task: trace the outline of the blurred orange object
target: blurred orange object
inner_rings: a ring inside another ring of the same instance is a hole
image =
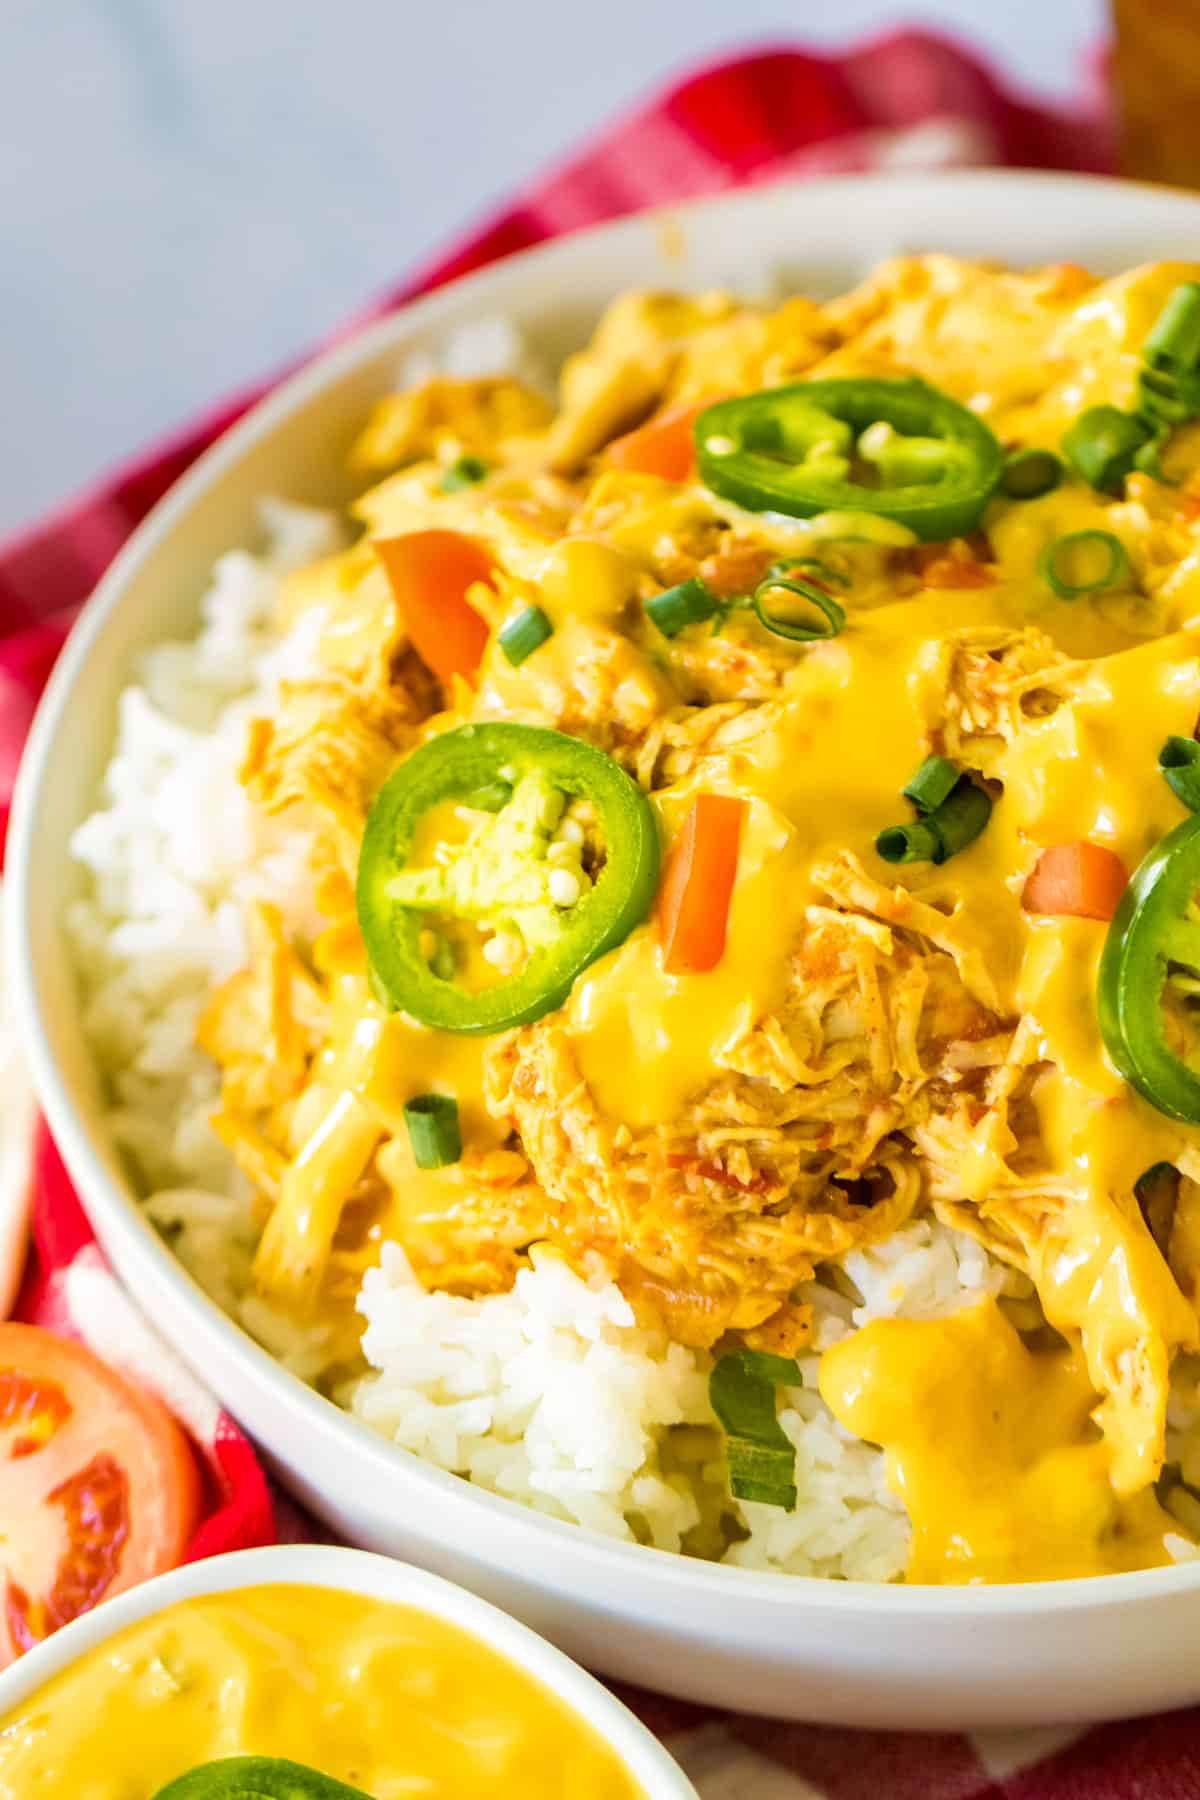
[[[1121,173],[1140,179],[1200,188],[1200,129],[1196,128],[1200,105],[1200,0],[1114,0],[1116,35],[1113,70],[1119,113]]]

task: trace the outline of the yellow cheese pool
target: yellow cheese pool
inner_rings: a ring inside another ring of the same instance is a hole
[[[150,1800],[164,1784],[207,1760],[245,1753],[292,1759],[361,1789],[375,1800],[441,1800],[486,1793],[498,1800],[634,1800],[643,1792],[599,1735],[540,1683],[475,1638],[419,1610],[320,1587],[275,1585],[188,1600],[128,1629],[89,1654],[0,1723],[0,1800]]]

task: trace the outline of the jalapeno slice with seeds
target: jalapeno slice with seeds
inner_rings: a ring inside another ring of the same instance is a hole
[[[830,512],[868,513],[903,524],[925,541],[941,541],[973,531],[1005,470],[1005,453],[989,426],[968,408],[918,378],[845,378],[803,382],[719,402],[701,412],[694,427],[699,471],[705,483],[717,494],[753,511],[775,511],[804,518]]]
[[[1099,1022],[1108,1055],[1121,1074],[1160,1112],[1188,1123],[1200,1123],[1200,980],[1200,814],[1187,819],[1153,849],[1138,868],[1111,921],[1099,965],[1097,999]]]
[[[460,1033],[491,1034],[536,1019],[564,1002],[578,974],[601,954],[619,944],[648,912],[657,887],[660,853],[656,816],[647,797],[612,759],[598,748],[554,730],[500,722],[468,725],[429,740],[404,761],[379,791],[368,817],[358,868],[357,913],[372,970],[393,1005],[427,1026]],[[418,834],[444,802],[468,807],[474,795],[498,791],[510,794],[496,812],[481,813],[463,841],[446,847],[439,860],[424,867],[412,862]],[[496,978],[472,990],[460,968],[449,966],[421,942],[439,918],[492,933],[481,952]],[[573,800],[587,804],[597,840],[598,865],[588,873],[566,839],[563,856],[551,855],[564,810]]]

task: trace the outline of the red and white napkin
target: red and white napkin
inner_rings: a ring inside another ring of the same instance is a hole
[[[834,58],[777,48],[704,69],[640,107],[486,223],[435,265],[398,285],[349,324],[351,330],[428,288],[546,238],[634,210],[788,176],[855,170],[994,164],[1100,170],[1109,165],[1109,125],[1099,86],[1072,111],[1054,111],[1015,97],[976,60],[936,36],[901,32]],[[1200,1794],[1200,1712],[1092,1730],[934,1736],[795,1726],[738,1717],[641,1694],[624,1695],[679,1756],[706,1800],[1195,1800]],[[0,1018],[0,1272],[3,1268],[5,1223],[32,1200],[33,1245],[16,1315],[82,1340],[126,1375],[159,1393],[191,1433],[208,1471],[208,1512],[188,1551],[193,1558],[318,1531],[270,1488],[251,1443],[141,1316],[104,1261],[53,1144],[24,1099]],[[202,449],[265,391],[269,384],[235,396],[0,548],[0,830],[6,820],[17,760],[38,695],[78,608],[132,529]]]

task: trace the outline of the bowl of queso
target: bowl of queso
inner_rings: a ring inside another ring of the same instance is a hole
[[[72,1795],[72,1800],[396,1800],[415,1794],[439,1800],[485,1791],[501,1800],[694,1800],[694,1790],[662,1746],[608,1691],[529,1630],[441,1579],[363,1552],[305,1545],[241,1553],[198,1563],[129,1592],[71,1625],[0,1677],[0,1800]]]

